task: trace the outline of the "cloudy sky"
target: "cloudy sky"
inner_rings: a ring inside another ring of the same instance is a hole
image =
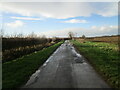
[[[110,35],[114,35],[118,34],[118,3],[116,2],[5,2],[1,2],[0,5],[0,11],[1,15],[0,16],[2,20],[1,24],[2,22],[1,28],[4,30],[5,34],[9,34],[19,33],[28,34],[32,32],[33,32],[39,35],[46,35],[47,37],[60,36],[58,37],[68,36],[68,32],[74,32],[76,36],[82,36],[83,34],[86,36],[99,36]]]

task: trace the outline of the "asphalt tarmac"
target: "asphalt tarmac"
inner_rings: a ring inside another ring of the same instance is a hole
[[[90,64],[89,64],[83,56],[76,52],[75,48],[72,45],[69,41],[64,41],[66,42],[62,44],[48,59],[36,72],[32,75],[26,84],[23,88],[110,88],[108,84],[102,79],[100,75],[99,76]]]

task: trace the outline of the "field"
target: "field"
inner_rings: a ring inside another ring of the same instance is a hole
[[[119,49],[118,45],[114,44],[107,43],[103,42],[93,42],[87,41],[83,42],[79,42],[79,40],[74,40],[76,41],[72,41],[72,42],[74,45],[83,56],[91,63],[96,70],[96,71],[100,73],[105,80],[112,86],[110,87],[118,88],[120,80],[119,82],[119,76],[118,72],[120,72],[118,68],[119,68]]]
[[[120,41],[119,37],[120,39],[120,35],[115,35],[113,36],[108,36],[94,37],[86,37],[85,39],[79,38],[77,39],[80,41],[86,41],[99,42],[104,42],[118,44]]]
[[[2,81],[3,85],[3,88],[16,88],[20,87],[25,84],[33,72],[34,73],[40,66],[41,65],[45,62],[45,61],[63,42],[63,41],[60,42],[51,46],[47,48],[45,48],[40,51],[33,53],[30,54],[14,60],[3,63],[2,67],[3,71],[2,74],[3,72],[3,81],[2,79],[3,83]]]

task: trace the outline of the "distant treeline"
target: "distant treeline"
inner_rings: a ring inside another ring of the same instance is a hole
[[[44,44],[52,42],[52,41],[56,43],[62,40],[62,38],[2,38],[2,50],[4,50],[2,51],[16,48],[28,46],[39,45],[39,44],[44,45]]]
[[[56,43],[62,41],[60,40],[64,40],[64,38],[56,38],[58,37],[50,38],[44,38],[46,37],[39,38],[41,37],[37,38],[39,37],[29,38],[21,38],[15,37],[5,38],[6,37],[2,38],[2,61],[3,63],[9,61],[10,61],[23,56],[34,52],[37,51],[42,50],[42,49],[50,46]]]
[[[3,52],[5,50],[21,47],[30,46],[41,44],[44,44],[48,42],[48,43],[52,41],[51,39],[41,38],[2,38],[2,48]]]

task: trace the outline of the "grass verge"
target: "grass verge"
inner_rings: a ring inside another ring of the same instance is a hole
[[[3,74],[2,78],[3,77],[2,83],[3,85],[3,89],[6,88],[17,88],[26,83],[29,78],[31,75],[33,73],[42,65],[55,50],[64,42],[62,41],[54,45],[47,48],[45,48],[40,51],[33,53],[29,55],[24,56],[21,58],[16,59],[12,61],[7,62],[2,65]]]
[[[84,57],[88,59],[88,60],[93,66],[94,68],[95,66],[96,71],[99,71],[97,72],[103,76],[103,77],[108,83],[109,84],[112,86],[110,87],[117,88],[119,87],[119,77],[120,77],[118,72],[120,71],[118,68],[119,68],[118,63],[119,65],[119,49],[117,45],[113,44],[106,43],[94,42],[89,42],[81,43],[76,40],[75,41],[71,41],[81,54],[85,56]]]

